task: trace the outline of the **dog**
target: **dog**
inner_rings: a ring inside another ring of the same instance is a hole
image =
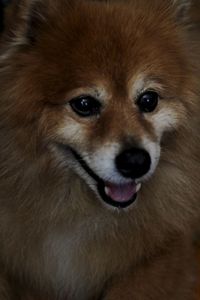
[[[0,300],[115,300],[120,299],[135,300],[191,300],[195,299],[196,272],[193,245],[193,235],[199,214],[199,178],[200,164],[199,117],[200,113],[199,94],[198,38],[190,18],[192,1],[170,0],[95,1],[87,0],[21,0],[12,2],[12,8],[9,12],[9,25],[4,29],[0,52],[0,255]]]

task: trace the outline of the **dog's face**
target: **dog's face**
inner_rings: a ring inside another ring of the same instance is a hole
[[[43,12],[32,12],[33,18],[31,24],[26,33],[29,41],[20,52],[14,64],[17,80],[16,89],[20,90],[16,111],[17,122],[21,124],[36,123],[38,135],[41,143],[48,146],[47,156],[50,152],[54,159],[69,167],[90,186],[99,199],[104,201],[109,206],[124,208],[132,204],[136,199],[140,189],[155,172],[161,156],[161,145],[164,133],[177,129],[185,118],[187,103],[185,92],[187,88],[188,70],[180,34],[169,6],[165,7],[164,1],[155,1],[149,5],[148,1],[136,1],[124,3],[119,1],[106,2],[90,1],[75,1],[71,4],[60,0],[48,7],[45,17],[38,19]],[[27,126],[23,129],[32,136],[33,126]]]

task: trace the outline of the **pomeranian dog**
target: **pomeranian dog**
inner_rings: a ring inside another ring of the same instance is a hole
[[[15,0],[9,13],[10,24],[3,34],[0,53],[0,253],[0,300],[115,300],[119,299],[134,300],[195,300],[195,282],[196,274],[192,238],[199,212],[200,133],[200,102],[198,91],[198,47],[191,20],[191,2],[182,0],[115,0],[102,1],[82,0]]]

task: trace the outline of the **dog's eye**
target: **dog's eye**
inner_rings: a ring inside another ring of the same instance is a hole
[[[74,111],[75,112],[79,115],[83,117],[87,117],[95,115],[98,115],[100,112],[101,107],[101,103],[92,97],[90,96],[80,96],[80,97],[72,99],[69,103]]]
[[[149,91],[142,94],[137,101],[137,104],[141,112],[149,113],[154,111],[156,108],[158,104],[159,96],[156,92],[152,91]]]

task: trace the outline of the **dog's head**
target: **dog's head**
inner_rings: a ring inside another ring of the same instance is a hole
[[[15,95],[16,99],[8,104],[8,111],[12,110],[10,121],[13,127],[17,127],[20,135],[24,134],[19,143],[28,143],[24,136],[31,137],[30,144],[37,141],[37,147],[45,146],[43,155],[49,155],[58,162],[58,168],[69,167],[90,186],[96,195],[110,206],[125,208],[134,202],[142,185],[152,177],[160,160],[162,143],[166,132],[176,132],[186,121],[191,100],[188,91],[192,84],[190,65],[187,58],[184,31],[177,20],[176,7],[180,8],[177,2],[163,1],[56,1],[44,0],[46,1],[32,1],[31,5],[21,13],[12,46],[2,56],[4,60],[9,62],[8,71],[4,65],[6,75],[12,88],[9,95],[10,99]],[[181,11],[186,5],[182,0]],[[176,138],[174,133],[174,143]]]

